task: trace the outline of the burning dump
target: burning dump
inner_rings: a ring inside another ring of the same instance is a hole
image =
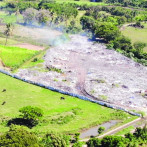
[[[105,45],[101,43],[97,43],[90,41],[86,36],[76,35],[70,35],[68,39],[58,31],[54,34],[54,31],[48,30],[47,34],[56,39],[51,41],[53,46],[47,50],[43,58],[44,62],[40,66],[36,66],[24,69],[19,69],[18,75],[24,78],[50,86],[66,91],[88,96],[92,98],[105,101],[122,106],[132,109],[145,110],[147,106],[147,90],[147,68],[137,63],[113,50],[107,49]],[[41,39],[37,38],[35,34],[31,36],[41,41]],[[35,33],[42,34],[36,30]]]

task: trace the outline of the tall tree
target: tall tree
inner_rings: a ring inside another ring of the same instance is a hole
[[[5,46],[6,44],[7,46],[7,41],[9,36],[11,35],[13,28],[11,27],[13,27],[12,23],[8,23],[7,25],[6,23],[6,29],[4,33],[6,36]]]

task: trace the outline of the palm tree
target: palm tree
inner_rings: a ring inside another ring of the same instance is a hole
[[[12,23],[8,23],[7,25],[6,23],[6,29],[4,33],[6,36],[5,46],[7,43],[8,37],[11,35],[12,31]]]

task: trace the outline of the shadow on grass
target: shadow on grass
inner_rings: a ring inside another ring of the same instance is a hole
[[[33,128],[35,125],[29,120],[21,118],[16,118],[9,120],[7,124],[7,126],[9,126],[13,124],[16,125],[20,125],[27,126],[29,128]]]

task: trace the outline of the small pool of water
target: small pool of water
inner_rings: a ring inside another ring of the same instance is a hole
[[[97,131],[100,126],[101,126],[105,127],[105,131],[106,131],[112,127],[113,126],[117,124],[118,122],[118,120],[112,120],[110,121],[105,123],[97,126],[93,127],[81,132],[80,137],[81,139],[86,138],[92,136],[97,136],[98,134],[98,132]]]

